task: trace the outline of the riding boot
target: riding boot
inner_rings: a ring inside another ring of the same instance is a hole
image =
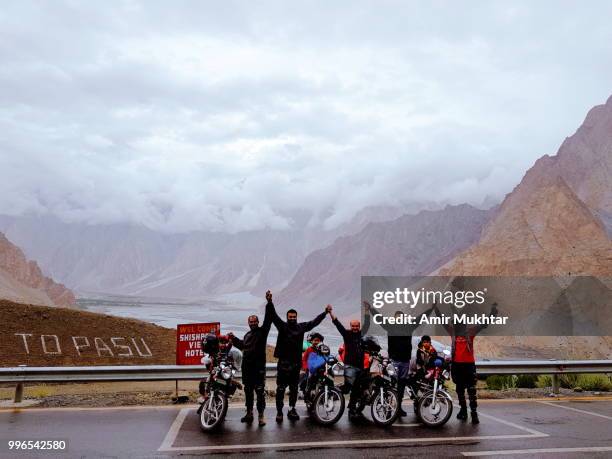
[[[296,421],[300,419],[300,417],[297,412],[295,408],[296,407],[290,407],[290,409],[287,415],[287,418],[292,421]]]
[[[240,422],[250,424],[253,422],[253,418],[254,419],[252,410],[248,410],[245,416],[241,418]]]

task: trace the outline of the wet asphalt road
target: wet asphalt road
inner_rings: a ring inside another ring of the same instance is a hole
[[[336,425],[330,428],[318,426],[305,417],[294,423],[287,421],[280,425],[273,420],[274,410],[268,409],[268,425],[263,428],[241,424],[239,420],[243,413],[240,407],[231,407],[222,431],[207,435],[200,431],[194,406],[172,407],[133,407],[106,409],[25,409],[18,411],[0,411],[0,458],[59,457],[163,457],[212,455],[216,456],[337,457],[460,457],[475,453],[488,457],[557,457],[612,457],[612,399],[591,401],[483,401],[480,408],[481,424],[476,426],[453,419],[441,429],[433,430],[417,424],[412,414],[385,430],[368,422],[357,425],[350,423],[345,417]],[[68,439],[68,450],[63,452],[8,452],[6,442],[10,439]]]

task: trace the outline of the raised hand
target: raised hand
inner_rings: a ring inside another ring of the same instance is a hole
[[[333,309],[333,308],[331,304],[327,304],[326,309],[325,307],[325,312],[327,313],[331,313]]]
[[[270,290],[269,289],[266,293],[266,300],[269,302],[273,301],[272,300],[272,294]]]

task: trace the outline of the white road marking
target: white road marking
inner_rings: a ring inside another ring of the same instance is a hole
[[[468,452],[462,452],[461,454],[465,456],[491,456],[510,455],[531,454],[529,455],[547,453],[564,453],[587,452],[601,452],[612,451],[612,447],[577,447],[575,448],[549,448],[533,449],[511,450],[482,451]]]
[[[127,410],[131,411],[142,410],[177,410],[187,408],[196,409],[200,405],[192,404],[182,404],[180,405],[144,405],[140,406],[136,405],[103,407],[28,407],[23,409],[19,407],[3,408],[0,409],[0,413],[10,413],[16,411],[20,411],[21,413],[40,412],[59,412],[82,411],[116,411]]]
[[[184,408],[180,410],[172,424],[163,441],[159,449],[160,450],[166,450],[169,448],[171,448],[183,424],[186,417],[190,410],[189,408]]]
[[[539,403],[557,407],[572,411],[590,415],[602,418],[609,420],[612,420],[612,417],[597,413],[589,411],[579,409],[567,406],[562,405],[558,403],[547,402],[541,401],[543,402],[537,402]]]
[[[279,443],[245,444],[227,445],[172,447],[157,449],[161,452],[192,451],[212,451],[235,450],[273,448],[311,448],[337,446],[348,446],[382,444],[434,443],[453,441],[488,440],[505,439],[535,438],[535,436],[531,434],[519,434],[515,435],[466,436],[460,437],[440,437],[418,438],[393,438],[362,440],[348,440],[309,442]]]
[[[158,451],[163,452],[196,451],[214,451],[280,448],[305,448],[305,449],[322,447],[388,444],[433,443],[439,443],[451,441],[494,440],[548,437],[550,435],[481,413],[481,416],[486,417],[503,424],[527,432],[527,434],[493,435],[452,437],[401,438],[369,439],[352,440],[318,441],[282,443],[238,444],[202,446],[188,446],[178,447],[172,446],[190,409],[184,408],[177,416]],[[409,426],[409,424],[395,424],[394,427],[399,426]]]
[[[533,437],[546,437],[550,435],[538,431],[534,429],[516,424],[509,421],[505,420],[483,413],[479,412],[479,417],[489,418],[498,422],[517,429],[525,431],[531,433]]]

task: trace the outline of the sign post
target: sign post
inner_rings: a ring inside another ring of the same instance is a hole
[[[218,335],[220,334],[220,322],[204,323],[181,324],[177,324],[176,365],[201,365],[201,360],[204,355],[202,348],[202,339],[207,335],[211,333]],[[188,400],[188,397],[179,397],[179,384],[177,379],[175,382],[175,396],[173,400],[178,403]]]
[[[177,325],[176,365],[201,365],[201,360],[204,355],[202,348],[202,339],[208,334],[212,333],[218,335],[220,334],[220,322],[204,323],[181,324]]]

